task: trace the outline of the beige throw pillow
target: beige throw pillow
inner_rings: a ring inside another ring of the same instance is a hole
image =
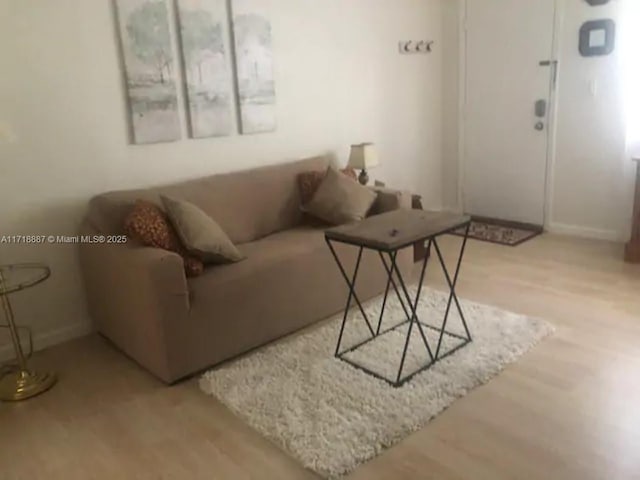
[[[375,192],[361,185],[356,181],[344,175],[330,167],[327,171],[325,177],[310,201],[303,207],[304,211],[331,224],[336,225],[358,221],[364,219],[378,196]]]
[[[166,212],[186,250],[201,259],[206,263],[222,264],[236,262],[245,258],[234,245],[219,225],[198,207],[186,201],[178,200],[164,196],[161,196]]]

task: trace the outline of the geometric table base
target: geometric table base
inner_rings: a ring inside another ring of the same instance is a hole
[[[417,369],[400,379],[393,380],[386,377],[382,374],[364,366],[357,362],[349,358],[349,354],[374,341],[378,341],[386,335],[395,331],[407,325],[410,321],[406,320],[379,333],[376,337],[367,339],[339,353],[336,358],[366,373],[387,383],[395,388],[403,385],[417,375],[427,370],[436,364],[436,361],[429,361]],[[458,340],[458,344],[446,351],[439,354],[437,362],[453,354],[473,341],[461,335],[446,331],[444,333],[445,337],[454,338]],[[420,325],[425,329],[439,332],[440,328],[421,322]]]
[[[396,261],[399,250],[412,246],[416,238],[410,238],[412,242],[400,241],[398,246],[389,247],[369,241],[366,236],[350,238],[335,238],[335,230],[328,230],[325,234],[325,240],[348,287],[348,294],[342,322],[335,351],[335,357],[368,374],[386,382],[397,389],[415,376],[471,342],[472,338],[456,293],[456,286],[469,234],[470,220],[464,219],[458,224],[447,225],[418,240],[428,241],[419,279],[416,290],[415,299],[412,299],[405,281]],[[395,378],[388,378],[345,356],[384,335],[407,324],[409,325]],[[378,319],[377,326],[372,324],[355,291],[362,255],[365,249],[377,252],[387,274],[386,286]],[[448,300],[442,323],[439,327],[429,325],[420,319],[417,311],[424,281],[427,265],[431,256],[433,246],[449,288]],[[345,350],[341,349],[343,336],[347,322],[352,300],[354,300],[371,335],[369,338]],[[465,232],[453,277],[449,273],[436,238],[464,226]],[[415,326],[425,346],[425,361],[420,368],[403,376],[406,357],[412,332]],[[407,319],[383,332],[381,328],[391,287],[392,287]],[[353,274],[349,277],[334,247],[333,242],[348,244],[358,248],[358,253]],[[446,329],[452,305],[457,309],[466,334],[465,336],[453,334]],[[441,350],[445,336],[457,338],[463,342],[447,352]],[[435,330],[438,334],[438,339],[432,350],[425,333],[425,329]],[[389,236],[400,230],[391,230]]]

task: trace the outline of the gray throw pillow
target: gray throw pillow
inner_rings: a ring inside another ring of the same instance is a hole
[[[218,224],[198,207],[189,202],[161,196],[167,214],[186,250],[206,263],[220,264],[237,262],[245,258],[238,250]]]
[[[377,193],[361,185],[356,181],[344,175],[331,167],[327,171],[325,177],[312,198],[303,208],[304,211],[333,225],[339,225],[364,219],[371,208],[377,197]]]

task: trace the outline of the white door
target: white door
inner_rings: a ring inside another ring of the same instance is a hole
[[[544,225],[544,209],[551,92],[553,88],[555,63],[540,65],[552,59],[555,0],[466,0],[466,90],[464,127],[463,194],[465,211],[473,215],[540,225]]]

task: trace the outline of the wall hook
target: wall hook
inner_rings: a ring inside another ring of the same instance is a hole
[[[427,54],[433,52],[434,41],[418,40],[411,40],[407,41],[399,41],[399,50],[401,54]]]

